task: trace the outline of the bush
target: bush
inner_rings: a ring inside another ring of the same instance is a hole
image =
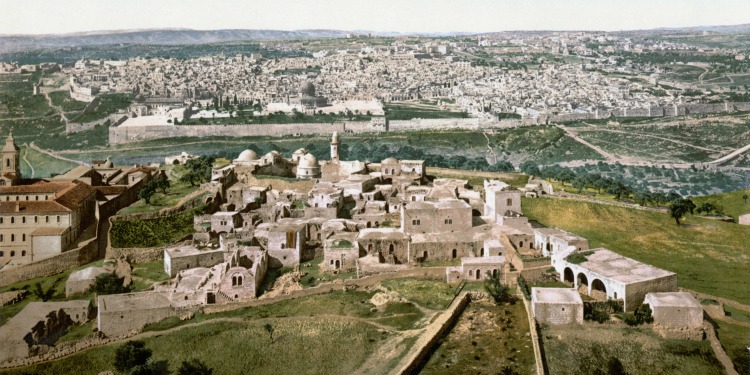
[[[130,292],[130,288],[123,285],[124,278],[118,278],[115,274],[111,273],[106,273],[98,276],[95,281],[91,286],[88,291],[103,295],[126,293]]]
[[[573,264],[579,264],[584,262],[587,261],[587,256],[593,254],[593,252],[591,251],[585,251],[583,252],[577,252],[570,255],[566,258],[566,261]]]
[[[150,349],[145,348],[145,343],[142,341],[129,341],[117,348],[115,355],[115,360],[114,365],[117,370],[122,372],[126,372],[132,369],[140,368],[146,365],[152,354]]]
[[[183,361],[180,366],[177,372],[178,375],[212,375],[213,370],[197,359],[193,359],[189,361]]]
[[[525,299],[529,301],[531,300],[531,291],[529,286],[527,282],[523,276],[519,276],[517,279],[517,283]]]

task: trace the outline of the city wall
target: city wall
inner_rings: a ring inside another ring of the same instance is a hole
[[[309,123],[277,124],[213,125],[163,125],[141,126],[111,126],[109,130],[109,144],[119,144],[162,138],[219,136],[236,137],[263,136],[295,136],[319,134],[330,134],[334,132],[345,133],[399,132],[427,130],[473,130],[502,129],[550,123],[602,119],[613,117],[654,117],[677,116],[718,113],[731,113],[737,111],[750,111],[750,102],[725,102],[716,103],[657,106],[646,108],[620,108],[600,110],[590,113],[543,114],[536,118],[514,119],[490,119],[468,118],[396,120],[383,123],[382,118],[359,122]],[[74,123],[70,128],[74,131],[86,130],[84,126],[79,127]]]

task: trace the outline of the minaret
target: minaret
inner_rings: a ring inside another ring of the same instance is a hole
[[[334,162],[338,162],[339,160],[339,137],[337,132],[334,132],[332,136],[331,145],[331,161]]]
[[[11,132],[6,140],[5,144],[1,151],[2,155],[2,176],[10,180],[10,185],[16,185],[17,180],[21,178],[19,160],[19,148],[15,143],[15,142]]]

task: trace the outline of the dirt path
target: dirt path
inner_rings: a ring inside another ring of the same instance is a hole
[[[557,125],[558,128],[564,131],[567,136],[589,148],[593,150],[601,155],[606,158],[608,162],[614,163],[619,160],[615,156],[592,144],[586,141],[581,138],[571,130],[561,125]]]
[[[490,145],[490,140],[486,132],[482,132],[483,136],[486,138],[487,142],[487,146],[491,155],[492,155],[493,159],[493,164],[496,164],[497,162],[497,156],[494,150]]]
[[[747,145],[732,152],[731,153],[719,158],[712,161],[707,162],[706,164],[720,164],[733,158],[741,154],[750,150],[750,144]]]
[[[28,152],[28,148],[26,148],[23,154],[22,159],[29,167],[31,171],[31,178],[34,178],[35,174],[35,171],[31,163],[28,161],[27,156]]]
[[[654,135],[641,133],[636,133],[624,131],[608,129],[596,129],[590,131],[599,131],[615,133],[630,135],[635,135],[667,141],[702,150],[712,152],[720,152],[721,150],[712,149],[704,147],[694,145],[684,142],[668,138],[661,136]]]
[[[28,146],[35,150],[39,152],[58,159],[70,162],[81,165],[87,166],[89,164],[76,160],[67,158],[56,154],[48,150],[43,149],[37,146],[33,142]]]

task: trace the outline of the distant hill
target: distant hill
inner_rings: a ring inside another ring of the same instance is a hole
[[[0,35],[0,52],[20,51],[47,48],[56,48],[122,44],[171,45],[201,44],[243,40],[300,39],[337,38],[345,37],[349,32],[337,30],[296,30],[292,31],[270,30],[202,30],[178,29],[151,30],[113,31],[52,35]]]

